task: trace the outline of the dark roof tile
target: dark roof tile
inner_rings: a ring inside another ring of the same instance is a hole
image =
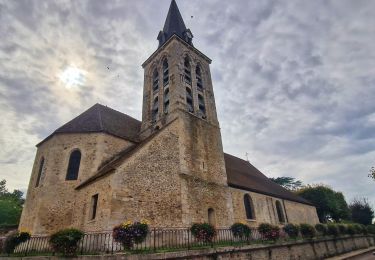
[[[304,199],[298,196],[274,182],[268,178],[250,163],[246,161],[236,157],[228,154],[224,154],[227,176],[228,185],[232,187],[260,193],[293,201],[311,205],[311,203]]]
[[[55,131],[49,136],[37,145],[38,146],[45,141],[52,137],[53,135],[61,133],[84,133],[103,132],[131,141],[136,142],[138,139],[138,135],[140,131],[141,122],[127,115],[100,104],[96,104],[90,108],[70,121],[59,128]]]

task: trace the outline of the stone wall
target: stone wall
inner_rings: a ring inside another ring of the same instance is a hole
[[[28,230],[33,234],[48,234],[62,228],[73,226],[80,227],[83,216],[81,208],[86,207],[75,188],[79,183],[85,180],[95,173],[100,164],[108,158],[128,146],[132,145],[132,143],[122,139],[101,133],[92,133],[90,134],[57,134],[40,145],[37,151],[28,189],[25,205],[22,214],[20,224],[20,229]],[[71,152],[78,148],[81,152],[81,161],[77,180],[65,181],[69,159]],[[40,163],[42,156],[45,160],[39,186],[35,187]]]
[[[302,223],[315,224],[319,222],[315,207],[304,204],[286,200],[253,192],[251,192],[234,188],[231,188],[231,194],[233,201],[234,218],[235,222],[243,221],[247,221],[249,225],[255,227],[264,222],[279,225],[286,224],[279,222],[275,204],[279,200],[283,208],[286,222],[298,224]],[[255,219],[251,220],[247,220],[244,204],[244,194],[249,194],[252,200]]]
[[[325,239],[317,239],[309,241],[286,242],[269,245],[250,245],[239,247],[226,247],[195,250],[183,250],[175,252],[169,252],[163,253],[130,255],[126,254],[102,255],[80,256],[69,259],[90,260],[108,260],[112,259],[131,260],[172,259],[193,259],[200,260],[223,259],[234,259],[243,260],[247,259],[256,260],[296,259],[310,260],[320,259],[324,259],[356,250],[372,247],[375,245],[375,241],[374,237],[368,236],[357,236],[355,237],[345,237]],[[21,257],[24,259],[37,259],[50,260],[60,259],[59,257],[45,256],[38,257]]]
[[[149,140],[133,151],[131,155],[118,164],[115,171],[106,177],[80,189],[87,194],[87,201],[93,193],[98,192],[101,204],[98,204],[98,210],[99,218],[92,221],[86,221],[85,226],[85,230],[103,230],[103,225],[107,230],[112,229],[116,225],[126,220],[136,220],[147,219],[153,227],[174,227],[182,225],[181,218],[181,189],[179,179],[179,171],[178,124],[175,122],[157,133]],[[107,184],[108,188],[102,190]]]
[[[187,227],[196,222],[208,222],[208,210],[213,208],[214,212],[213,220],[218,227],[223,226],[227,227],[233,223],[231,199],[229,188],[226,183],[226,177],[219,129],[215,126],[206,125],[207,123],[200,119],[182,112],[179,118],[160,130],[149,140],[142,144],[128,157],[117,164],[115,171],[104,178],[93,183],[81,189],[86,196],[84,205],[89,205],[90,197],[97,192],[99,195],[98,218],[94,220],[89,220],[89,209],[86,213],[84,231],[90,231],[109,230],[114,226],[126,220],[134,220],[147,219],[153,227]]]
[[[223,150],[221,140],[220,129],[215,125],[213,125],[189,113],[181,112],[180,119],[180,161],[182,184],[184,190],[182,194],[183,198],[184,220],[184,225],[188,226],[196,222],[211,222],[218,227],[229,227],[233,222],[233,212],[231,195],[227,182]],[[211,221],[209,220],[208,213],[209,208],[212,213]]]

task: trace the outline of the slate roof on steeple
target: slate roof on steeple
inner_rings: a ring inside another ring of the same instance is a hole
[[[163,29],[159,34],[158,37],[159,43],[159,47],[163,45],[167,40],[175,34],[187,42],[192,45],[191,38],[190,40],[187,36],[187,32],[192,33],[186,27],[182,17],[175,0],[172,0],[171,3]]]
[[[55,134],[68,133],[89,133],[102,132],[121,138],[131,141],[136,142],[138,138],[137,138],[140,131],[141,122],[127,115],[115,110],[100,104],[96,104],[56,130],[49,136],[37,145],[38,146],[42,143],[50,138]]]

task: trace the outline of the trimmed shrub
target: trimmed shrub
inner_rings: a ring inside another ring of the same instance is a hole
[[[352,236],[356,234],[356,230],[353,224],[351,224],[347,225],[346,234],[347,232],[347,234]]]
[[[353,224],[354,230],[355,230],[355,234],[361,234],[362,232],[362,228],[360,224]]]
[[[206,223],[196,223],[191,226],[190,231],[191,231],[193,236],[199,241],[204,242],[212,242],[214,238],[216,235],[216,230],[214,226],[210,224]]]
[[[284,226],[283,229],[288,235],[289,237],[294,239],[298,237],[299,233],[299,226],[297,225],[292,224],[288,224]]]
[[[251,230],[249,226],[245,224],[241,223],[235,223],[231,226],[231,230],[234,237],[242,239],[246,238],[247,240],[251,235]]]
[[[303,238],[313,238],[315,236],[316,232],[315,228],[312,225],[308,224],[300,224],[300,231]]]
[[[367,229],[368,234],[372,234],[375,235],[375,224],[371,224],[373,225],[369,225],[366,227]]]
[[[49,242],[51,246],[55,252],[63,254],[65,256],[72,256],[76,255],[76,252],[78,247],[78,243],[82,238],[85,234],[83,232],[77,229],[71,228],[72,229],[67,229],[61,230],[55,233],[50,237]]]
[[[22,232],[14,231],[16,232],[11,232],[6,238],[4,242],[3,249],[4,252],[8,254],[9,254],[13,253],[15,248],[20,244],[29,240],[31,236],[30,233],[26,232]]]
[[[347,233],[347,226],[343,224],[338,224],[337,226],[340,234],[344,234],[343,235]]]
[[[148,222],[144,220],[140,221],[142,222],[135,221],[134,223],[130,221],[125,222],[113,228],[113,237],[115,241],[120,243],[124,246],[125,250],[129,250],[129,249],[133,248],[134,244],[138,244],[143,242],[146,238],[149,231]]]
[[[263,223],[258,226],[258,230],[259,232],[263,237],[264,238],[268,240],[273,240],[273,241],[277,240],[280,236],[280,228],[277,226],[266,223]]]
[[[360,234],[364,234],[367,235],[368,234],[366,226],[362,224],[357,224],[359,225],[360,233]]]
[[[315,228],[317,232],[319,232],[320,235],[325,236],[328,234],[328,230],[326,225],[324,224],[319,223],[315,225]]]
[[[328,224],[327,227],[327,231],[328,235],[334,236],[338,236],[339,232],[337,225],[333,224]]]

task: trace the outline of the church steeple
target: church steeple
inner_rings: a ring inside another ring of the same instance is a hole
[[[175,34],[188,43],[192,45],[192,40],[193,36],[190,30],[186,28],[185,24],[179,10],[175,0],[172,0],[163,29],[163,30],[159,32],[159,34],[157,38],[159,41],[159,47],[163,45],[167,40]]]

